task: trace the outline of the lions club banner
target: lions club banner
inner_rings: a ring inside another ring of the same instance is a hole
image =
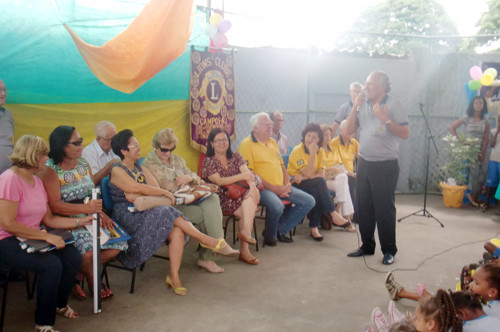
[[[190,114],[191,146],[202,153],[206,153],[206,145],[209,133],[214,127],[220,127],[226,130],[233,140],[235,136],[235,116],[236,114],[235,105],[234,58],[232,54],[214,53],[207,51],[200,52],[192,49],[191,56]]]

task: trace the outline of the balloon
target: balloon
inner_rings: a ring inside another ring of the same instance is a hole
[[[487,73],[483,74],[480,80],[481,84],[485,86],[490,86],[493,82],[493,76],[491,74]]]
[[[216,27],[222,19],[223,19],[221,15],[217,13],[214,13],[209,19],[210,24]]]
[[[481,77],[483,73],[480,67],[478,66],[472,66],[469,71],[470,75],[473,80],[480,80]]]
[[[472,80],[468,82],[468,85],[469,89],[474,90],[478,90],[481,86],[481,82],[478,80]]]
[[[225,34],[220,32],[216,34],[213,39],[213,43],[216,49],[217,48],[223,48],[227,45],[228,41],[228,40]]]
[[[228,20],[222,19],[217,26],[217,31],[222,33],[226,33],[227,31],[231,29],[232,25],[230,21]]]
[[[217,32],[217,28],[215,26],[211,25],[207,25],[205,28],[205,33],[211,38],[213,38]]]
[[[497,74],[497,70],[494,68],[487,68],[489,69],[485,70],[484,74],[489,74],[494,78],[492,79],[496,78]]]
[[[214,53],[218,52],[217,51],[215,48],[215,46],[213,42],[213,38],[212,40],[211,38],[209,48],[209,52]]]

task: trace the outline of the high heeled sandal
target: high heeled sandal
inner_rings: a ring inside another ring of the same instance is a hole
[[[56,308],[56,313],[63,316],[64,317],[70,319],[75,319],[79,317],[79,314],[70,307],[67,305],[66,307],[62,308]]]
[[[72,289],[72,293],[74,297],[81,301],[85,300],[87,297],[87,295],[83,289],[83,282],[76,279],[74,287]]]
[[[109,299],[113,297],[114,295],[111,290],[110,288],[106,287],[107,286],[103,283],[101,286],[101,290],[100,295],[101,300],[104,301]],[[89,284],[88,286],[91,294],[93,295],[93,287]]]
[[[60,332],[56,330],[54,330],[54,327],[49,325],[35,325],[35,332]]]
[[[187,288],[183,287],[175,287],[168,274],[166,278],[166,283],[168,288],[172,288],[175,294],[182,296],[186,296],[187,294]]]
[[[200,246],[204,248],[210,249],[214,254],[219,254],[228,257],[235,257],[239,255],[240,254],[239,250],[236,250],[230,247],[227,243],[222,237],[221,239],[219,239],[217,244],[215,248],[212,248],[208,246],[203,244],[200,241]]]
[[[238,233],[237,237],[242,241],[243,241],[249,244],[254,245],[256,244],[256,240],[251,237],[248,237],[241,233]]]

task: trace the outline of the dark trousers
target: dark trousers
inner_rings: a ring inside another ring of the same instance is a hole
[[[67,245],[65,248],[44,253],[28,253],[20,248],[19,243],[16,237],[10,237],[0,241],[0,261],[6,265],[15,267],[20,269],[32,271],[38,275],[37,293],[36,295],[37,301],[35,315],[35,324],[40,325],[55,325],[56,308],[64,308],[67,304],[69,295],[74,284],[75,277],[80,267],[82,260],[82,256],[73,245]]]
[[[361,248],[367,253],[374,253],[376,245],[374,237],[375,226],[377,226],[378,234],[382,252],[395,255],[397,251],[396,240],[396,223],[395,190],[399,174],[399,167],[397,159],[377,162],[370,162],[363,159],[359,158],[356,186],[357,203],[355,205],[355,210],[361,236],[362,244]]]
[[[314,197],[316,204],[311,210],[308,215],[309,219],[309,227],[319,227],[321,223],[321,216],[325,213],[329,213],[335,210],[335,209],[331,195],[327,187],[326,180],[323,178],[320,177],[316,178],[304,180],[299,184],[294,184],[297,188],[309,194]]]

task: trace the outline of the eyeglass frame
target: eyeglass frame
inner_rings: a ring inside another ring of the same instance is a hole
[[[222,138],[224,139],[214,139],[214,144],[227,143],[230,141],[226,138]]]
[[[136,144],[132,145],[127,145],[128,150],[130,148],[136,148],[140,147],[140,143],[138,141]]]
[[[84,139],[82,137],[77,140],[72,142],[70,141],[69,140],[68,144],[71,144],[77,147],[82,145]]]

